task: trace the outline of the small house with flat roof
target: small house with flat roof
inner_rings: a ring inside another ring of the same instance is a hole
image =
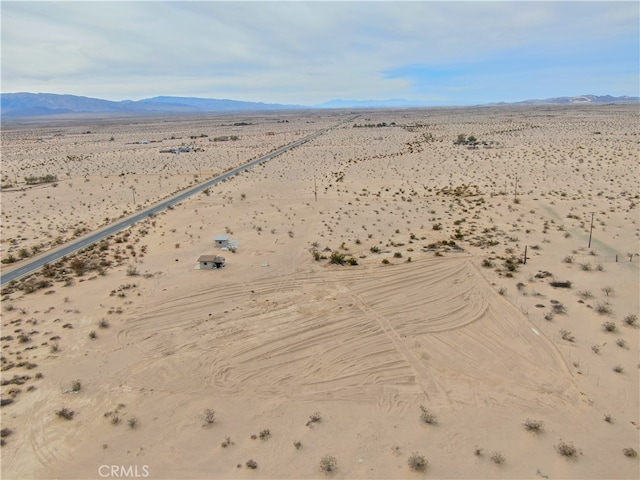
[[[228,235],[217,235],[214,239],[215,245],[216,247],[221,248],[228,248],[229,246],[229,242],[230,240]]]
[[[212,255],[202,255],[198,258],[199,268],[202,269],[208,269],[221,268],[225,266],[225,258],[223,257]]]

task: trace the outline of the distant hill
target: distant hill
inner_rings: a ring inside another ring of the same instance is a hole
[[[82,96],[41,93],[28,93],[4,93],[0,95],[0,113],[3,118],[13,118],[71,114],[161,114],[184,113],[267,111],[271,110],[351,108],[415,108],[435,106],[429,102],[400,99],[378,100],[349,100],[337,99],[311,106],[277,104],[218,99],[188,97],[160,96],[136,101],[126,100],[117,102]],[[626,96],[618,97],[608,96],[583,95],[572,97],[560,97],[541,100],[528,100],[510,103],[495,103],[490,105],[504,105],[573,104],[606,103],[639,102],[640,98]]]
[[[66,114],[99,113],[136,113],[140,114],[161,113],[191,113],[214,112],[256,111],[310,108],[297,105],[270,104],[259,102],[251,102],[197,98],[161,96],[137,101],[126,100],[117,102],[81,96],[40,93],[3,93],[0,97],[0,115],[10,118]]]
[[[602,96],[590,95],[579,95],[581,96],[565,97],[559,97],[544,99],[534,99],[510,103],[510,104],[523,105],[555,104],[592,104],[615,103],[627,103],[638,102],[640,101],[640,97],[621,96],[617,97],[606,95]],[[496,105],[505,104],[503,103],[497,103]]]

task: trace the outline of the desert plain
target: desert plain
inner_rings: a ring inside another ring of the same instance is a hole
[[[312,479],[499,478],[634,479],[640,475],[639,326],[640,257],[639,112],[637,104],[512,106],[402,110],[306,111],[170,117],[63,117],[2,123],[2,268],[5,273],[32,258],[323,128],[333,127],[315,139],[203,191],[169,209],[2,288],[2,478]],[[225,268],[199,269],[200,255],[224,255]],[[216,249],[213,238],[228,235],[236,248]]]

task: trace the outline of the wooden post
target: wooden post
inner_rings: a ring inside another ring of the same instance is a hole
[[[317,203],[317,185],[315,175],[314,177],[314,192],[315,200]]]
[[[525,245],[524,258],[524,263],[526,266],[527,260],[527,245]]]
[[[594,212],[592,212],[591,219],[590,231],[588,244],[588,248],[590,248],[591,244],[592,236],[593,222],[594,216]]]

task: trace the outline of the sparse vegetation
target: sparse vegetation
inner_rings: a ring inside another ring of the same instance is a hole
[[[202,415],[202,420],[208,425],[215,423],[215,411],[211,409],[205,409],[204,413]]]
[[[557,453],[563,456],[570,458],[575,458],[577,455],[577,450],[575,446],[571,443],[567,443],[562,440],[555,446]]]
[[[436,416],[425,407],[426,406],[421,405],[420,408],[421,411],[420,418],[422,422],[428,424],[433,425],[437,424],[437,420]]]
[[[422,472],[425,471],[428,465],[428,462],[425,457],[415,452],[409,456],[408,461],[409,468],[414,471]]]
[[[66,407],[62,407],[62,408],[58,410],[55,412],[58,417],[68,420],[71,420],[74,416],[74,411]]]
[[[631,458],[636,458],[638,455],[637,451],[633,448],[629,447],[625,448],[624,447],[623,452],[624,456]]]
[[[543,431],[544,427],[544,422],[540,420],[538,420],[526,419],[523,425],[526,430],[535,433],[540,433]]]
[[[320,423],[322,419],[321,420],[321,416],[319,412],[316,412],[311,415],[310,415],[309,419],[306,424],[306,426],[310,426],[317,423]]]
[[[498,452],[493,452],[489,457],[490,460],[494,463],[498,465],[500,465],[504,463],[505,462],[505,458],[502,453]]]
[[[324,455],[321,459],[319,464],[320,470],[326,473],[330,473],[334,472],[337,468],[337,461],[335,457],[330,455]]]

